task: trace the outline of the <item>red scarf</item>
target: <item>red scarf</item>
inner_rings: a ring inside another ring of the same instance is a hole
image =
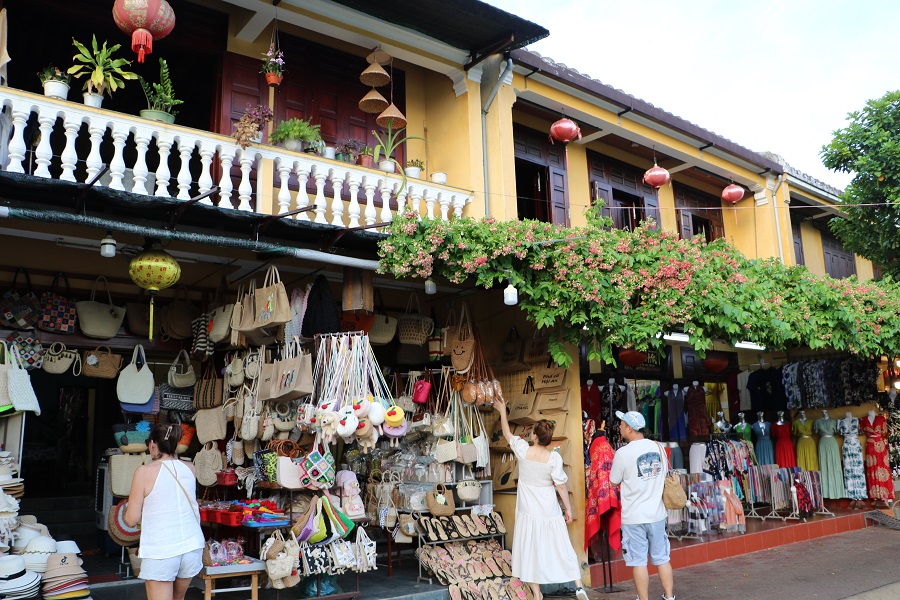
[[[603,515],[609,512],[607,519],[609,545],[613,551],[618,552],[621,548],[621,540],[620,536],[621,518],[620,504],[617,489],[610,483],[609,476],[615,452],[606,437],[597,437],[591,444],[590,451],[590,460],[591,464],[587,482],[588,494],[586,505],[585,540],[585,550],[596,540],[600,532]]]

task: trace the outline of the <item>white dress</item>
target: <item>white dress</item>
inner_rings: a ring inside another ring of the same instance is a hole
[[[565,483],[567,479],[560,454],[553,451],[547,464],[526,459],[529,444],[516,435],[510,439],[510,446],[518,460],[519,473],[514,538],[512,553],[512,574],[525,582],[547,584],[571,582],[581,577],[578,560],[570,541],[564,518],[557,499],[556,485]]]

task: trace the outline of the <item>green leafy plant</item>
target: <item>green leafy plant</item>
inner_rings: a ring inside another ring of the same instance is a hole
[[[363,155],[374,156],[374,149],[368,146],[363,146],[361,150],[360,149],[360,154]]]
[[[252,108],[248,105],[247,109],[235,125],[235,129],[232,136],[240,146],[244,149],[250,146],[260,133],[261,129],[273,119],[273,113],[266,105],[258,105]]]
[[[406,162],[406,168],[415,168],[424,169],[424,162],[419,159],[411,159]]]
[[[144,78],[139,76],[138,78],[146,97],[148,104],[148,109],[162,111],[175,116],[178,112],[172,108],[183,103],[183,101],[175,98],[174,91],[167,63],[164,58],[159,58],[160,72],[160,82],[150,84]]]
[[[633,231],[613,229],[610,220],[589,212],[587,226],[568,228],[535,221],[501,221],[465,218],[448,221],[423,218],[411,210],[394,218],[389,236],[379,244],[381,270],[398,278],[442,276],[457,284],[473,278],[476,285],[488,288],[510,281],[518,290],[519,306],[537,327],[551,330],[551,355],[563,366],[573,361],[566,349],[587,340],[590,358],[612,363],[615,346],[645,351],[662,351],[664,334],[682,330],[701,356],[718,340],[755,342],[775,351],[787,348],[827,348],[865,355],[900,355],[900,286],[889,277],[877,282],[860,282],[854,277],[839,280],[815,276],[802,266],[787,267],[776,259],[748,259],[722,239],[707,244],[701,236],[686,240],[647,221]]]
[[[402,144],[412,139],[425,141],[425,138],[414,136],[403,136],[405,126],[393,131],[393,118],[388,122],[388,127],[380,132],[374,131],[372,132],[377,142],[374,148],[374,159],[376,163],[380,161],[383,154],[383,160],[391,160],[402,172],[402,167],[392,156],[398,147]]]
[[[321,136],[319,124],[312,124],[310,120],[306,120],[298,118],[292,118],[279,123],[269,137],[270,142],[277,144],[282,143],[286,140],[299,140],[304,142],[309,147],[313,148],[317,153],[322,154],[325,146]]]
[[[69,84],[71,77],[67,72],[61,71],[58,67],[48,66],[37,73],[37,74],[42,85],[48,81],[57,81]]]
[[[78,63],[69,68],[67,73],[77,78],[88,76],[84,88],[87,92],[110,95],[118,89],[124,87],[124,81],[137,79],[138,77],[135,73],[123,70],[123,67],[130,65],[130,61],[120,58],[113,58],[113,54],[120,48],[120,43],[108,48],[106,40],[100,48],[98,46],[95,34],[92,38],[92,45],[90,50],[82,44],[73,38],[73,44],[78,52],[72,59]]]
[[[362,141],[354,138],[352,139],[342,140],[336,144],[335,149],[336,154],[340,154],[347,155],[353,163],[355,162],[359,155],[365,147]]]

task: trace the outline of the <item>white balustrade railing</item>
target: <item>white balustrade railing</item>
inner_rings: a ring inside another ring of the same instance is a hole
[[[402,176],[270,146],[254,145],[242,150],[230,137],[174,125],[166,125],[130,115],[93,108],[9,88],[0,88],[0,105],[5,109],[4,118],[11,119],[12,133],[4,154],[7,158],[2,170],[75,182],[92,181],[104,167],[102,156],[110,156],[109,173],[94,185],[107,185],[111,189],[187,200],[218,186],[218,203],[212,194],[199,202],[245,211],[257,210],[262,196],[271,194],[274,215],[301,208],[312,208],[294,215],[296,219],[345,227],[358,227],[390,222],[396,212],[411,209],[424,217],[447,220],[462,216],[464,207],[472,200],[472,192],[416,179],[407,179],[404,187]],[[39,135],[25,136],[28,124],[36,124]],[[259,179],[264,172],[274,173],[271,182]],[[314,197],[306,193],[307,185],[315,185]],[[264,161],[271,161],[272,171],[261,168]]]

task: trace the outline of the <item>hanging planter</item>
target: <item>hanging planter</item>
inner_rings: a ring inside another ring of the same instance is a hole
[[[272,35],[269,48],[263,56],[262,66],[260,72],[265,74],[266,79],[268,86],[277,86],[281,84],[285,68],[284,54],[280,49],[278,35],[278,30],[277,11],[276,18],[273,25]]]
[[[266,72],[265,76],[268,86],[276,86],[280,85],[283,80],[283,75],[277,73],[271,72]]]

